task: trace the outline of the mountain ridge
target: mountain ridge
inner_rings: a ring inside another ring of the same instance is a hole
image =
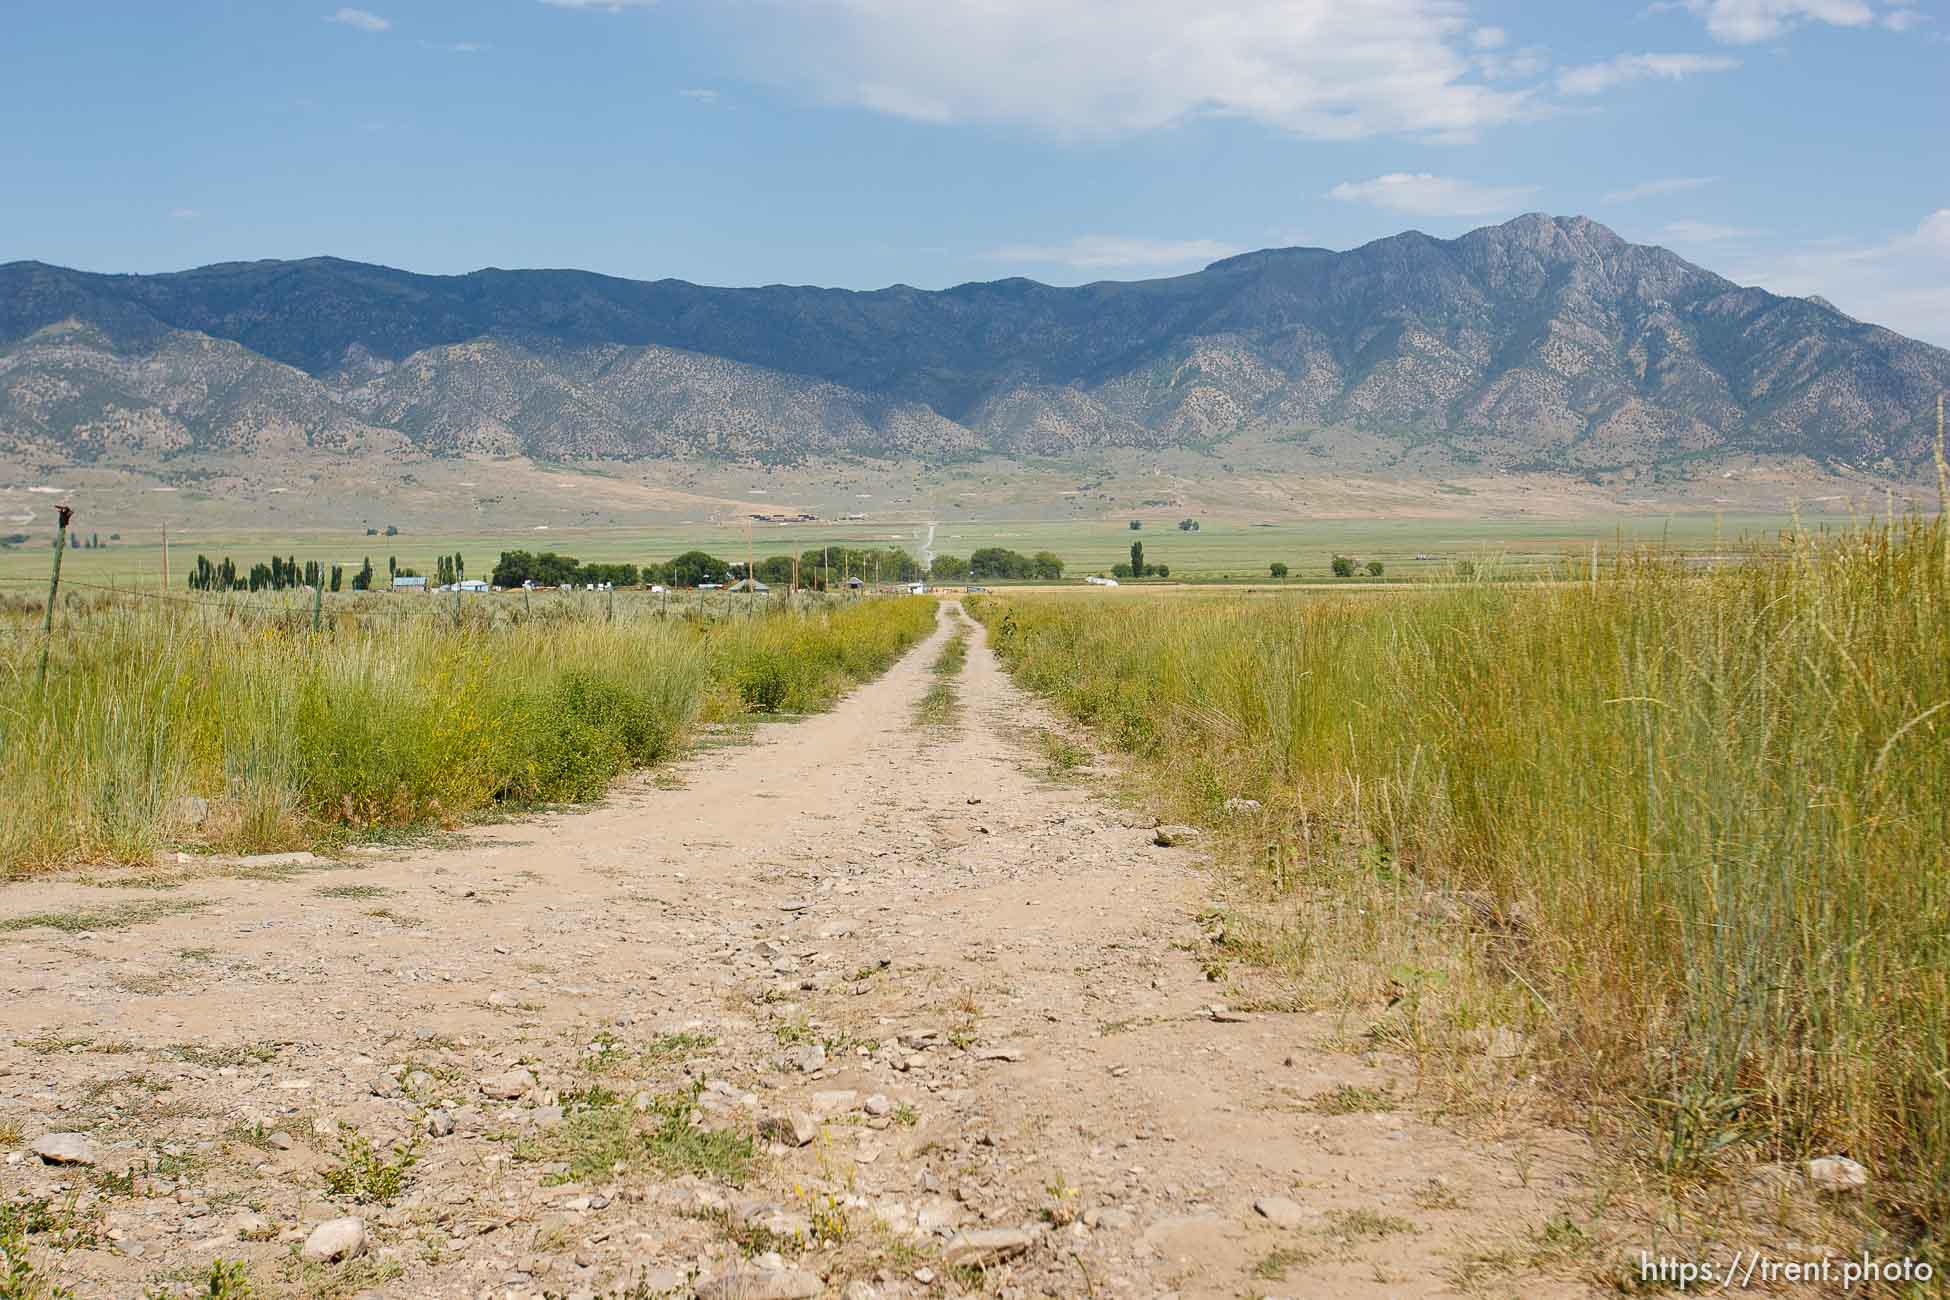
[[[1241,432],[1275,431],[1306,447],[1316,432],[1343,428],[1384,435],[1406,451],[1433,445],[1457,463],[1581,472],[1750,453],[1911,467],[1929,450],[1924,408],[1950,377],[1950,353],[1846,316],[1829,304],[1738,285],[1656,246],[1631,244],[1591,218],[1529,215],[1446,240],[1409,230],[1343,252],[1302,246],[1240,253],[1181,276],[1058,287],[1018,277],[939,289],[717,288],[675,279],[636,281],[573,269],[484,270],[439,277],[331,257],[225,263],[158,275],[103,275],[25,261],[0,264],[0,447],[92,458],[116,448],[178,458],[212,446],[248,450],[255,419],[282,445],[621,460],[695,455],[786,460],[829,454],[936,457],[1207,444]],[[262,366],[191,337],[240,348]]]

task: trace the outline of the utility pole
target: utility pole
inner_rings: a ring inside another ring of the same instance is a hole
[[[44,687],[47,669],[63,554],[65,550],[68,528],[73,515],[72,507],[64,504],[57,507],[58,517],[58,528],[55,543],[49,594],[44,619],[44,638],[39,660],[37,681],[39,686]]]
[[[757,583],[753,561],[752,523],[748,512],[746,520],[747,546],[747,570],[746,574],[748,599],[747,606],[748,617],[755,612],[755,600]]]

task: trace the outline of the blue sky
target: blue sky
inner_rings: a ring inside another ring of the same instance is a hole
[[[439,273],[495,266],[572,266],[639,278],[933,287],[1018,274],[1061,283],[1179,273],[1236,250],[1299,243],[1343,248],[1411,227],[1446,236],[1530,210],[1585,214],[1747,283],[1829,297],[1845,310],[1950,346],[1950,16],[1941,0],[1666,0],[1648,5],[1521,4],[1500,0],[611,0],[367,0],[367,8],[275,0],[156,0],[60,4],[15,0],[0,42],[0,261],[27,257],[96,270],[157,271],[225,260],[329,254]]]

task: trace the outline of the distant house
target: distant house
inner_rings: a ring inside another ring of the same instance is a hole
[[[909,594],[918,595],[924,595],[928,591],[925,582],[915,582],[908,584],[907,590]]]
[[[865,585],[863,579],[857,577],[851,577],[846,580],[846,586],[850,589],[857,590],[862,589]]]
[[[479,592],[484,593],[490,591],[490,585],[486,580],[478,579],[466,579],[453,584],[453,590],[464,592]]]
[[[757,593],[769,592],[771,588],[761,580],[751,579],[742,579],[730,585],[729,591],[751,591]]]
[[[1120,585],[1116,579],[1095,575],[1084,578],[1087,584],[1106,587],[1115,587]]]
[[[428,579],[423,576],[414,576],[410,577],[393,577],[391,585],[394,591],[415,591],[424,593],[427,588]]]

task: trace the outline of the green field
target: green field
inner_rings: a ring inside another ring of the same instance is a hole
[[[1516,568],[1587,552],[1592,543],[1663,541],[1683,551],[1711,550],[1717,536],[1728,542],[1773,536],[1793,522],[1783,514],[1598,515],[1579,519],[1368,519],[1266,525],[1205,519],[1196,533],[1153,520],[1134,533],[1123,519],[1080,521],[950,520],[935,527],[934,553],[965,557],[980,547],[999,546],[1027,553],[1049,549],[1065,561],[1069,578],[1102,571],[1127,558],[1131,541],[1143,541],[1148,562],[1169,565],[1173,580],[1264,579],[1273,560],[1288,564],[1291,581],[1326,579],[1335,552],[1383,562],[1389,579],[1444,571],[1458,559],[1491,560]],[[368,555],[383,573],[388,555],[425,574],[438,554],[463,554],[469,575],[487,576],[501,550],[552,550],[588,561],[660,561],[695,547],[730,560],[744,557],[748,542],[740,525],[656,526],[481,532],[403,530],[397,537],[365,536],[362,531],[222,531],[189,527],[170,533],[171,586],[179,590],[197,555],[234,556],[242,567],[275,554],[356,568]],[[929,532],[926,523],[870,520],[754,528],[748,546],[758,558],[824,546],[883,547],[896,545],[920,554]],[[126,532],[96,549],[72,549],[64,558],[64,574],[73,581],[154,588],[161,583],[163,552],[160,535]],[[47,577],[49,554],[38,542],[0,552],[0,591],[31,596]]]

